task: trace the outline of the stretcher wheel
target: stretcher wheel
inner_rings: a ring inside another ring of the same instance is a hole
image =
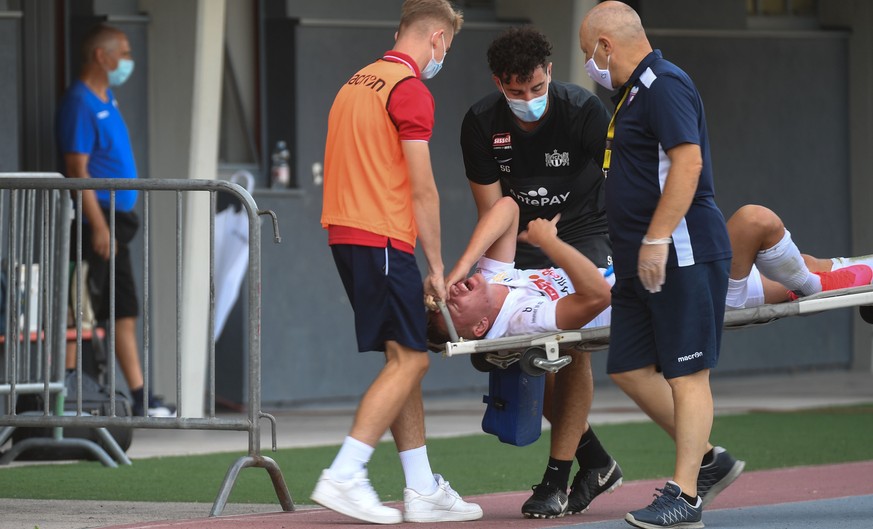
[[[470,355],[470,360],[472,365],[477,371],[484,372],[490,372],[498,367],[487,361],[486,353],[474,353]]]
[[[519,366],[523,372],[531,376],[541,376],[545,374],[544,370],[534,364],[534,360],[548,358],[545,349],[538,347],[530,347],[523,353],[519,362]]]
[[[862,318],[865,322],[869,324],[873,324],[873,306],[869,305],[864,306],[859,306],[859,313]]]

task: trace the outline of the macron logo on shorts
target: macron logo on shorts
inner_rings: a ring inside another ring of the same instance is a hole
[[[683,362],[691,360],[702,357],[704,352],[698,351],[692,354],[680,357],[676,360],[679,362]]]

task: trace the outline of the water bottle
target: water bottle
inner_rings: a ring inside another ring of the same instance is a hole
[[[287,188],[290,184],[290,169],[289,164],[290,154],[285,141],[281,140],[277,142],[276,147],[271,156],[271,187],[282,188]]]

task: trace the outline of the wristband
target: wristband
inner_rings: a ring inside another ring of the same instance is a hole
[[[651,245],[672,244],[672,237],[661,238],[657,239],[650,239],[645,235],[642,240],[642,245]]]

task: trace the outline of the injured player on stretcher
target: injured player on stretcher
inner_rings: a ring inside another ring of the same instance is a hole
[[[541,248],[559,267],[525,270],[515,268],[513,262],[518,230],[518,207],[510,197],[503,197],[477,224],[466,249],[446,279],[449,290],[447,306],[458,335],[461,339],[487,339],[560,330],[608,326],[610,322],[610,290],[613,280],[609,270],[599,269],[574,248],[557,238],[557,219],[535,219],[519,237]],[[780,218],[767,207],[746,204],[731,216],[727,223],[733,254],[726,305],[728,309],[746,308],[791,300],[829,290],[869,285],[873,280],[873,255],[858,257],[817,258],[800,252]],[[431,312],[429,326],[431,343],[449,342],[446,324],[439,312]],[[475,264],[475,272],[468,277],[468,273]]]

